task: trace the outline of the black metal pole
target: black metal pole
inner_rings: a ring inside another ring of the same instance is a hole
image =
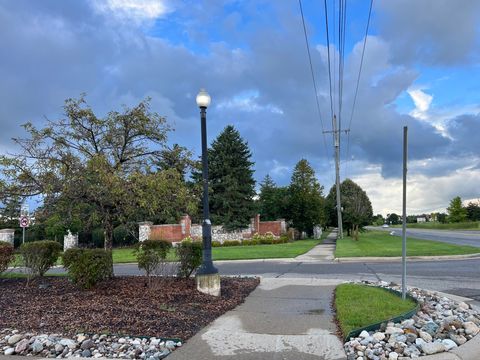
[[[207,142],[206,119],[206,107],[200,107],[201,113],[201,126],[202,148],[202,159],[203,191],[203,216],[202,229],[203,251],[203,263],[197,273],[202,275],[218,273],[218,269],[214,267],[212,260],[211,239],[212,239],[211,232],[211,224],[209,210],[208,185],[208,155]]]

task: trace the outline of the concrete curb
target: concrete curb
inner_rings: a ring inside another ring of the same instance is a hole
[[[480,253],[473,253],[475,254],[458,255],[436,256],[407,256],[407,260],[412,261],[426,261],[449,260],[463,260],[480,259]],[[335,258],[334,261],[337,262],[384,262],[401,261],[403,257],[343,257],[341,258]]]

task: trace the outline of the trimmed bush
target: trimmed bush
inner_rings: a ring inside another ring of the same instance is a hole
[[[151,285],[151,274],[155,272],[165,261],[167,257],[169,251],[172,247],[171,243],[167,241],[147,240],[138,244],[134,252],[138,263],[138,268],[145,270],[146,274],[148,278],[149,285]]]
[[[30,276],[37,276],[41,277],[53,266],[54,266],[62,250],[62,246],[58,242],[46,240],[41,241],[31,242],[22,244],[20,248],[20,253],[23,259],[24,264],[28,269]]]
[[[212,247],[221,247],[222,245],[222,243],[218,241],[212,241]]]
[[[223,246],[227,247],[234,246],[240,246],[241,244],[241,242],[237,240],[226,240],[223,242]]]
[[[252,245],[252,241],[250,240],[243,240],[242,243],[243,246],[250,246]]]
[[[252,240],[250,240],[250,245],[258,245],[259,243],[259,241],[255,239],[252,238]]]
[[[113,266],[112,253],[103,249],[82,249],[74,248],[66,251],[63,255],[63,263],[68,272],[68,275],[75,284],[85,289],[89,289],[95,286],[98,282],[113,277]]]
[[[194,271],[201,265],[202,261],[202,243],[200,242],[183,241],[177,245],[176,250],[177,258],[179,259],[179,263],[178,276],[183,277],[189,278]]]
[[[0,241],[0,274],[7,270],[10,263],[12,263],[15,257],[14,256],[14,248],[10,243],[6,242]]]
[[[289,240],[288,235],[285,234],[280,236],[280,241],[281,239],[282,243],[286,243],[290,241]]]

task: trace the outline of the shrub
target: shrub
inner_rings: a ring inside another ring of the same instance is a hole
[[[278,239],[274,239],[272,240],[272,244],[282,244],[283,242],[283,240],[279,238]]]
[[[15,256],[14,255],[14,248],[10,243],[6,242],[0,241],[0,274],[7,270],[10,263],[14,260]]]
[[[113,266],[112,253],[103,249],[82,249],[74,248],[66,251],[63,255],[63,263],[68,272],[69,276],[75,284],[85,289],[89,289],[96,285],[100,281],[113,277]]]
[[[284,234],[280,236],[280,241],[281,239],[282,243],[286,243],[290,241],[289,240],[288,235]]]
[[[218,241],[212,241],[212,247],[221,247],[222,245],[222,243]]]
[[[136,241],[136,239],[130,231],[129,233],[127,226],[122,224],[114,228],[113,233],[113,245],[116,246],[126,246],[133,245]]]
[[[243,240],[242,243],[243,246],[250,246],[252,245],[252,241],[250,240]]]
[[[20,253],[23,259],[24,265],[28,268],[29,276],[38,276],[42,277],[56,262],[62,250],[62,246],[58,242],[46,240],[41,241],[31,242],[23,244],[20,248]]]
[[[157,271],[161,265],[165,263],[169,251],[172,247],[172,245],[169,241],[146,240],[146,241],[139,243],[135,249],[135,253],[138,264],[138,268],[145,270],[146,274],[148,278],[149,286],[151,285],[151,274]]]
[[[250,240],[250,244],[253,245],[258,245],[259,243],[259,241],[255,239],[251,239],[253,240]]]
[[[176,246],[176,252],[179,262],[178,276],[183,277],[190,277],[193,272],[201,265],[202,261],[202,243],[200,242],[183,241]]]
[[[240,246],[241,244],[241,242],[237,240],[226,240],[223,242],[223,246],[229,247],[232,246]]]

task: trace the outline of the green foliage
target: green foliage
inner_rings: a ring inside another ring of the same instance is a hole
[[[243,240],[242,242],[242,246],[250,246],[252,245],[252,241],[250,240]]]
[[[23,259],[24,265],[28,268],[30,276],[38,276],[42,277],[52,266],[54,266],[62,250],[61,246],[58,242],[46,240],[41,241],[31,242],[23,244],[20,248],[20,253]]]
[[[450,223],[455,223],[462,222],[466,221],[467,217],[467,209],[463,207],[461,198],[458,196],[451,200],[450,205],[447,209],[448,213],[448,216],[447,221]]]
[[[258,203],[259,208],[258,210],[263,220],[270,221],[288,217],[289,199],[289,192],[287,187],[277,187],[268,173],[260,185],[260,191]]]
[[[129,230],[126,225],[122,224],[114,228],[113,235],[113,242],[114,246],[118,246],[122,247],[127,246],[134,244],[137,240]]]
[[[175,247],[177,257],[179,262],[178,276],[183,277],[190,277],[193,272],[201,265],[202,261],[202,243],[200,242],[183,241]]]
[[[289,205],[289,218],[296,229],[302,232],[306,231],[310,236],[313,232],[313,227],[317,225],[322,225],[325,223],[324,206],[324,199],[322,195],[323,188],[317,180],[313,169],[306,159],[301,159],[296,165],[293,172],[289,189],[290,194]]]
[[[472,221],[480,221],[480,200],[476,202],[469,202],[466,208],[468,221],[469,220]]]
[[[20,197],[15,195],[9,196],[0,188],[0,194],[4,195],[0,199],[0,222],[1,228],[19,228],[19,223],[18,219],[23,201]]]
[[[385,224],[386,219],[385,221],[384,217],[380,214],[376,214],[378,215],[373,216],[371,221],[372,225],[376,226],[380,226],[384,224]]]
[[[138,244],[135,250],[135,254],[137,261],[139,269],[143,269],[145,271],[150,283],[151,282],[150,278],[152,273],[156,271],[160,265],[166,260],[169,251],[172,247],[172,244],[167,241],[151,240],[147,240]]]
[[[222,245],[222,243],[218,241],[212,241],[212,247],[221,247]]]
[[[25,197],[41,194],[46,198],[45,206],[47,210],[61,209],[60,213],[73,219],[78,212],[82,217],[82,222],[87,223],[94,217],[105,231],[105,248],[112,248],[114,224],[125,220],[138,221],[133,215],[138,208],[151,213],[154,211],[149,204],[150,199],[138,198],[139,188],[144,182],[134,181],[141,175],[150,178],[150,167],[155,160],[161,157],[161,150],[165,143],[170,128],[166,123],[165,118],[150,110],[149,98],[130,108],[125,107],[122,112],[112,111],[102,118],[96,116],[93,110],[87,104],[83,95],[78,99],[67,99],[64,108],[65,115],[62,119],[49,121],[44,128],[37,128],[30,122],[23,126],[27,133],[27,137],[15,139],[16,145],[23,150],[16,154],[0,156],[1,179],[5,185],[1,192],[8,195],[21,194]],[[168,199],[174,198],[178,192],[168,192]],[[90,210],[86,212],[76,210],[87,206]]]
[[[386,219],[387,223],[388,224],[393,225],[397,225],[401,223],[401,217],[394,213],[391,214],[388,214]]]
[[[212,144],[211,148],[208,152],[209,160],[210,210],[213,223],[222,225],[228,230],[235,230],[244,228],[248,226],[254,211],[255,180],[253,178],[253,171],[252,167],[254,163],[250,161],[252,156],[247,143],[241,137],[239,133],[234,127],[230,125],[225,128]],[[201,177],[197,175],[198,181]]]
[[[63,263],[72,281],[83,289],[89,289],[95,286],[98,282],[113,277],[113,271],[112,252],[102,249],[80,249],[76,248],[67,250],[63,255]]]
[[[227,247],[234,246],[240,246],[241,244],[241,242],[237,240],[225,240],[222,245],[223,246]]]
[[[340,185],[341,202],[343,210],[342,214],[343,226],[348,231],[353,230],[357,239],[358,237],[358,229],[371,223],[373,214],[372,206],[367,194],[361,187],[350,179],[345,179]],[[330,226],[337,226],[336,193],[336,187],[333,185],[326,199],[326,207],[329,219],[328,224]],[[387,219],[387,222],[392,220],[395,214],[391,214]]]
[[[14,248],[11,244],[6,242],[0,241],[0,274],[7,270],[10,263],[12,263],[15,257],[14,252]]]

